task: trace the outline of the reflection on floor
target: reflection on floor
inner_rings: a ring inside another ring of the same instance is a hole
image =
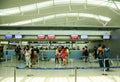
[[[22,62],[24,61],[17,61],[17,60],[13,58],[13,59],[8,61],[2,62],[0,62],[0,82],[120,82],[120,68],[111,68],[110,71],[103,71],[103,69],[80,69],[74,70],[76,69],[60,70],[45,70],[35,69],[37,70],[29,69],[16,69],[15,67],[18,65],[26,65]],[[59,64],[55,64],[54,59],[50,59],[49,61],[41,61],[41,60],[34,65],[32,66],[35,68],[41,67],[44,68],[62,68],[73,67],[73,68],[77,66],[78,67],[99,67],[99,66],[98,62],[84,62],[83,60],[79,59],[69,59],[68,65],[64,66],[62,66]],[[120,66],[120,61],[114,61],[114,66]],[[78,77],[75,77],[76,76]]]

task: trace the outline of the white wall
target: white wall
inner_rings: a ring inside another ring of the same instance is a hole
[[[25,35],[34,35],[43,34],[48,35],[49,34],[62,35],[68,35],[75,34],[82,35],[80,34],[94,35],[101,35],[106,34],[110,35],[111,33],[111,31],[100,31],[102,30],[98,31],[99,30],[94,31],[82,30],[29,30],[29,27],[28,30],[0,30],[0,35],[4,35],[10,33],[11,34],[15,34],[19,33]]]

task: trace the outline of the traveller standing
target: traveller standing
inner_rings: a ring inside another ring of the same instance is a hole
[[[58,46],[55,50],[55,64],[59,64],[58,55]]]
[[[22,59],[21,58],[21,50],[20,46],[18,46],[15,48],[15,52],[18,60]]]
[[[62,65],[66,65],[67,64],[66,59],[67,53],[65,48],[63,47],[65,46],[62,46],[61,55],[62,53],[62,58],[63,60]]]
[[[109,61],[109,56],[111,53],[110,48],[109,47],[105,47],[104,52],[105,64],[106,69],[107,67],[106,71],[109,71],[110,64],[109,63],[110,59]]]
[[[2,57],[3,59],[4,54],[3,45],[0,45],[0,62]]]
[[[26,67],[32,67],[31,58],[31,51],[29,47],[30,46],[26,46],[25,53],[26,65]]]
[[[85,62],[89,61],[88,60],[89,53],[88,48],[89,47],[85,46],[85,53],[84,51],[85,57]]]

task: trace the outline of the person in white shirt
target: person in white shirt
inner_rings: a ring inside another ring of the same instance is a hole
[[[31,58],[31,49],[30,51],[29,46],[26,46],[25,53],[26,65],[26,67],[32,67]]]

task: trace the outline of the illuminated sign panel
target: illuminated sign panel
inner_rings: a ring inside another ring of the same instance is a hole
[[[51,34],[52,35],[48,35],[48,39],[55,39],[56,36]]]
[[[16,33],[15,38],[19,38],[17,39],[22,38],[22,35],[21,34],[17,34]]]
[[[7,39],[11,39],[13,36],[10,34],[6,34],[5,37]]]
[[[88,37],[88,35],[84,34],[82,36],[81,34],[81,39],[87,39]]]
[[[78,39],[78,35],[71,35],[70,38],[73,39]]]
[[[103,39],[110,39],[110,35],[103,35]]]
[[[39,39],[45,39],[45,35],[41,34],[36,37]]]

